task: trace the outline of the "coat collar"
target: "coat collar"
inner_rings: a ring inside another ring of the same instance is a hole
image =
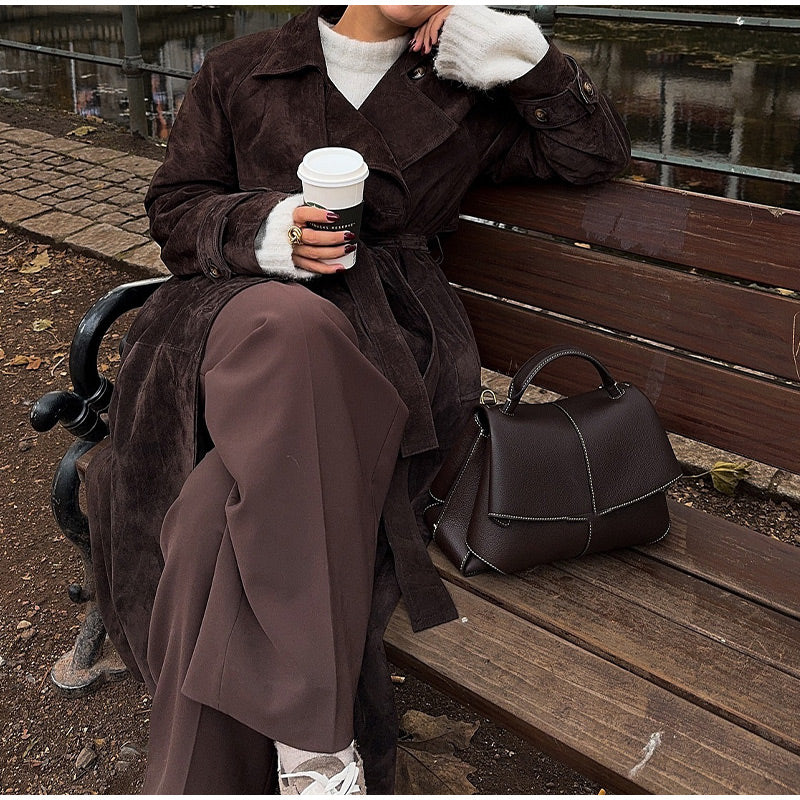
[[[433,98],[444,90],[441,82],[434,74],[432,58],[407,50],[396,60],[359,109],[355,109],[331,83],[328,100],[319,109],[324,116],[328,144],[353,148],[362,152],[371,170],[378,170],[390,176],[400,184],[408,201],[408,191],[401,173],[405,168],[440,144],[457,129],[457,125]],[[323,81],[328,82],[326,65],[318,28],[318,16],[333,22],[341,16],[344,7],[315,7],[293,18],[281,28],[253,74],[254,77],[285,77],[310,69],[317,70]]]
[[[326,67],[318,30],[318,18],[321,14],[327,19],[340,17],[343,7],[314,7],[292,18],[282,26],[253,74],[257,76],[283,75],[299,71],[308,67],[313,67],[326,75]]]

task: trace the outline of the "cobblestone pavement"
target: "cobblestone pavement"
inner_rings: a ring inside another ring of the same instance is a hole
[[[160,259],[160,247],[150,239],[143,201],[151,176],[161,162],[123,152],[0,122],[0,220],[28,234],[117,264],[134,266],[154,275],[169,274]],[[752,462],[749,467],[750,475],[746,480],[751,490],[774,499],[800,502],[800,476]],[[688,472],[697,473],[707,470],[718,460],[741,462],[739,457],[678,436],[670,436],[676,455]],[[504,393],[508,380],[504,376],[484,371],[484,384]]]
[[[80,141],[0,123],[0,220],[30,235],[117,263],[129,264],[155,274],[167,274],[159,256],[160,249],[149,237],[143,199],[151,177],[160,162],[110,149],[86,144]]]

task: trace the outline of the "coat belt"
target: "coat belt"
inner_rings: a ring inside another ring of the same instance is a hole
[[[429,251],[426,237],[405,234],[389,239],[369,241],[365,255],[354,268],[346,271],[346,281],[355,305],[377,354],[379,370],[394,385],[410,413],[401,444],[401,456],[407,457],[439,447],[431,406],[431,397],[439,378],[439,359],[435,331],[427,313],[408,283],[397,262],[397,254],[390,251],[395,248]],[[427,367],[422,374],[388,303],[383,281],[398,294],[409,314],[417,314],[421,323],[430,328],[431,353]]]
[[[401,248],[405,249],[430,251],[429,243],[429,239],[424,236],[416,234],[399,234],[391,237],[362,237],[362,241],[370,248],[378,247],[385,248]]]
[[[417,632],[455,619],[458,615],[455,605],[427,552],[416,517],[408,497],[409,459],[400,458],[396,464],[383,510],[383,522],[389,544],[393,554],[395,575],[406,606],[413,631]]]
[[[398,263],[399,250],[429,251],[427,237],[404,234],[392,238],[368,240],[365,255],[354,268],[346,272],[346,282],[376,352],[382,374],[394,385],[410,412],[401,444],[401,456],[396,464],[383,510],[383,522],[394,559],[395,574],[408,611],[413,631],[418,631],[456,618],[457,612],[452,600],[430,559],[408,494],[410,456],[439,447],[430,400],[439,378],[439,358],[435,331],[426,310],[414,293]],[[422,374],[387,300],[384,283],[395,293],[409,314],[416,315],[420,324],[429,326],[431,351],[427,367]]]

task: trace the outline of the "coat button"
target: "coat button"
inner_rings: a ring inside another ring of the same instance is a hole
[[[220,272],[218,268],[212,264],[208,268],[208,275],[213,278],[220,278]]]
[[[413,80],[418,80],[424,77],[427,72],[427,68],[423,65],[419,65],[412,70],[409,74],[409,77]]]
[[[583,84],[583,89],[587,96],[591,97],[594,92],[594,87],[590,81],[586,80]]]
[[[545,109],[541,108],[537,108],[534,113],[535,116],[538,121],[543,123],[548,121],[549,117],[548,113]]]

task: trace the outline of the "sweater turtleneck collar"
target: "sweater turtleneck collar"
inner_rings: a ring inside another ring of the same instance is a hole
[[[334,30],[333,25],[319,16],[319,26],[321,40],[327,63],[333,61],[340,66],[345,64],[351,68],[373,70],[391,66],[407,45],[409,41],[409,33],[388,40],[373,42],[353,39]]]
[[[321,44],[325,59],[329,78],[339,90],[355,108],[359,108],[377,84],[401,54],[406,49],[409,39],[408,33],[386,41],[370,42],[353,39],[336,32],[330,23],[320,17],[318,21],[319,25]]]

